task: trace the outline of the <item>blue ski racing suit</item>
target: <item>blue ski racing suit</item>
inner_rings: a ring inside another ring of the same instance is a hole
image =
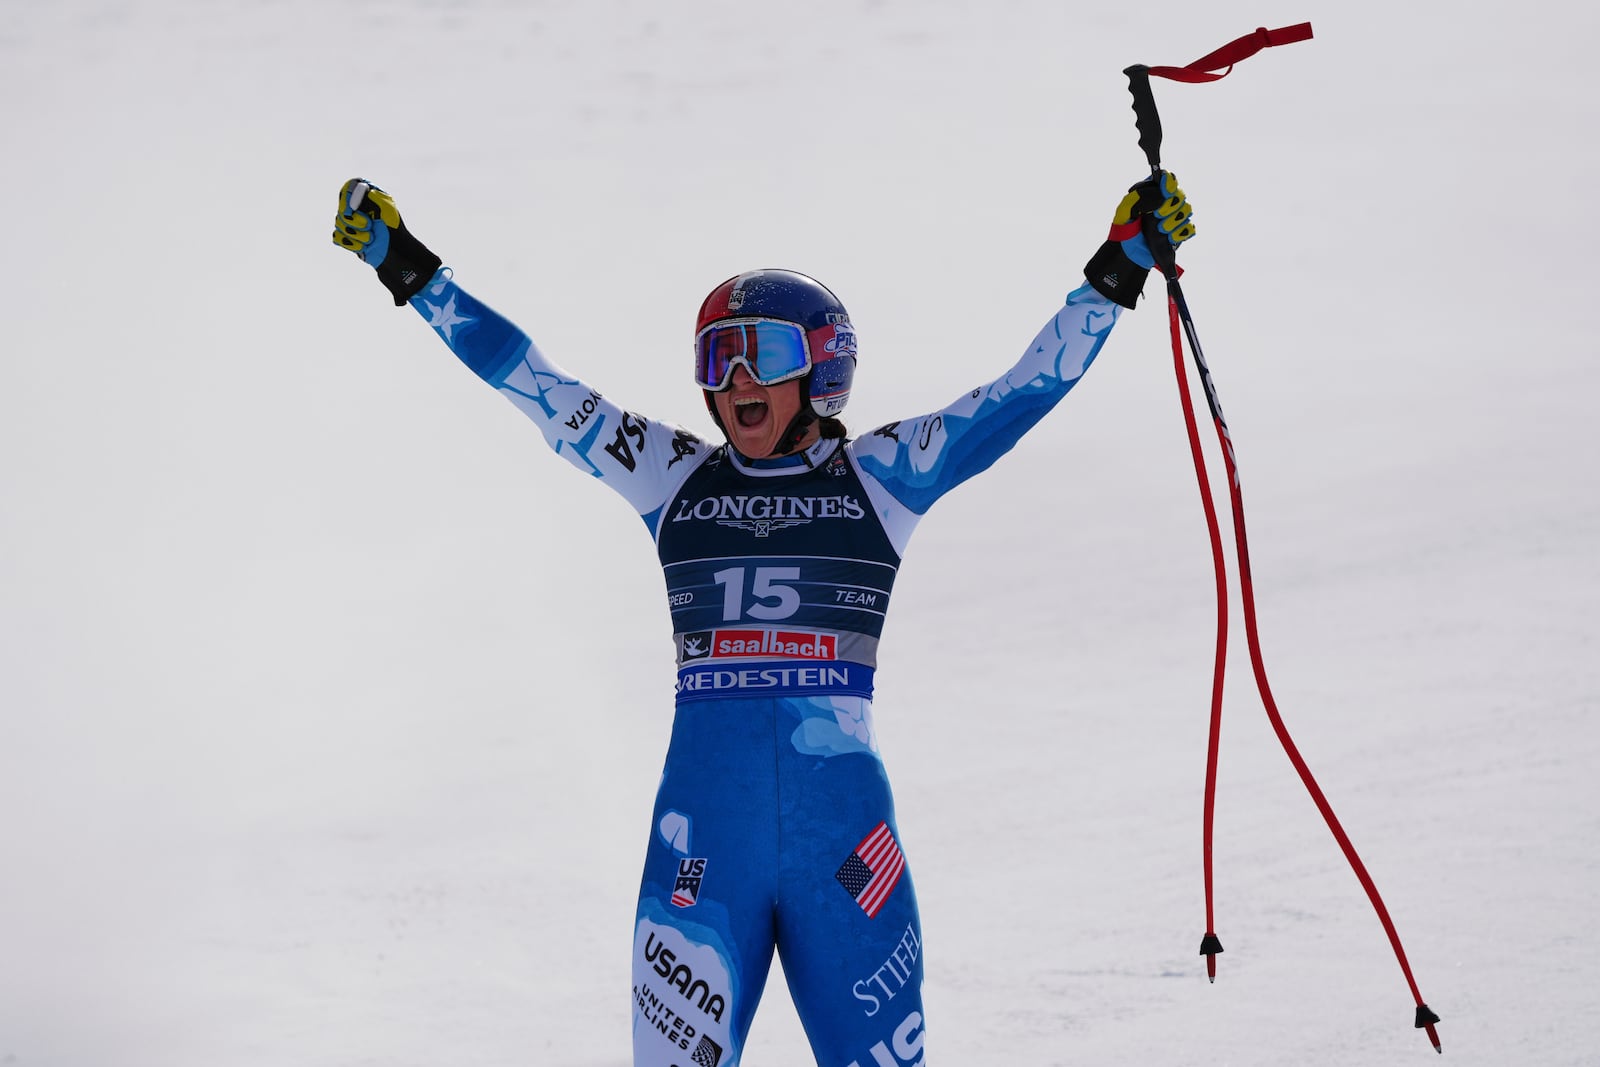
[[[877,648],[899,564],[913,529],[936,500],[995,461],[1071,389],[1094,359],[1122,310],[1086,284],[1071,293],[1010,370],[937,411],[885,425],[854,439],[821,439],[804,452],[754,461],[681,429],[626,410],[547,359],[522,331],[462,289],[444,268],[410,302],[465,364],[531,418],[556,452],[622,495],[645,521],[663,564],[678,664],[676,713],[652,821],[638,902],[631,968],[635,1067],[736,1067],[776,949],[818,1063],[827,1067],[923,1067],[923,941],[912,882],[873,728],[871,699]]]

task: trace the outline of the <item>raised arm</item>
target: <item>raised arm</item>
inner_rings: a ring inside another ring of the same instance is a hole
[[[912,526],[941,496],[994,463],[1067,394],[1093,362],[1124,308],[1132,308],[1153,263],[1143,230],[1144,217],[1153,217],[1153,231],[1176,247],[1195,233],[1188,203],[1170,173],[1136,184],[1118,207],[1108,239],[1086,266],[1086,283],[1068,295],[1064,306],[1044,325],[1017,363],[997,380],[974,389],[939,411],[885,425],[852,443],[853,454],[864,473],[876,481],[888,498],[877,501],[880,511],[908,537]]]
[[[390,195],[361,179],[351,179],[341,190],[333,242],[356,253],[373,268],[398,305],[409,303],[470,370],[499,391],[536,424],[551,448],[578,468],[612,486],[653,527],[656,514],[708,447],[689,431],[627,411],[546,358],[521,329],[456,284],[449,270],[408,231]]]

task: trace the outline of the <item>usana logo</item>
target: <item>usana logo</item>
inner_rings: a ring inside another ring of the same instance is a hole
[[[653,971],[660,976],[686,1000],[705,1014],[721,1023],[726,1004],[723,995],[712,992],[707,981],[696,979],[689,965],[677,961],[677,955],[654,937],[654,933],[648,933],[645,951],[645,961],[652,964]]]

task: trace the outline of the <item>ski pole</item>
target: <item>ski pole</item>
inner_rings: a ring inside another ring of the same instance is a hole
[[[1192,453],[1205,508],[1216,573],[1218,625],[1208,749],[1203,825],[1203,859],[1206,901],[1206,928],[1200,951],[1207,959],[1208,977],[1214,982],[1216,959],[1223,948],[1214,931],[1212,884],[1212,831],[1227,627],[1226,582],[1221,539],[1183,365],[1182,342],[1186,338],[1203,386],[1224,459],[1228,482],[1248,646],[1258,691],[1274,732],[1369,898],[1383,926],[1416,1003],[1415,1027],[1425,1029],[1436,1051],[1443,1052],[1435,1026],[1440,1018],[1428,1008],[1414,979],[1397,932],[1373,880],[1289,734],[1269,688],[1260,646],[1236,452],[1180,281],[1173,250],[1148,214],[1145,219],[1147,241],[1166,280],[1174,361]],[[1237,63],[1263,49],[1312,38],[1309,22],[1274,30],[1260,28],[1183,67],[1151,67],[1139,64],[1126,68],[1140,142],[1153,174],[1159,177],[1162,130],[1149,81],[1151,75],[1194,84],[1224,78]]]

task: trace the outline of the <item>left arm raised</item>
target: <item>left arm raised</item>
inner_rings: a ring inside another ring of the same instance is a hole
[[[859,466],[901,506],[920,518],[943,494],[992,465],[1069,392],[1095,359],[1123,309],[1086,284],[1070,293],[1063,307],[1047,322],[1018,362],[998,380],[972,390],[939,411],[885,425],[852,442],[852,452]]]

